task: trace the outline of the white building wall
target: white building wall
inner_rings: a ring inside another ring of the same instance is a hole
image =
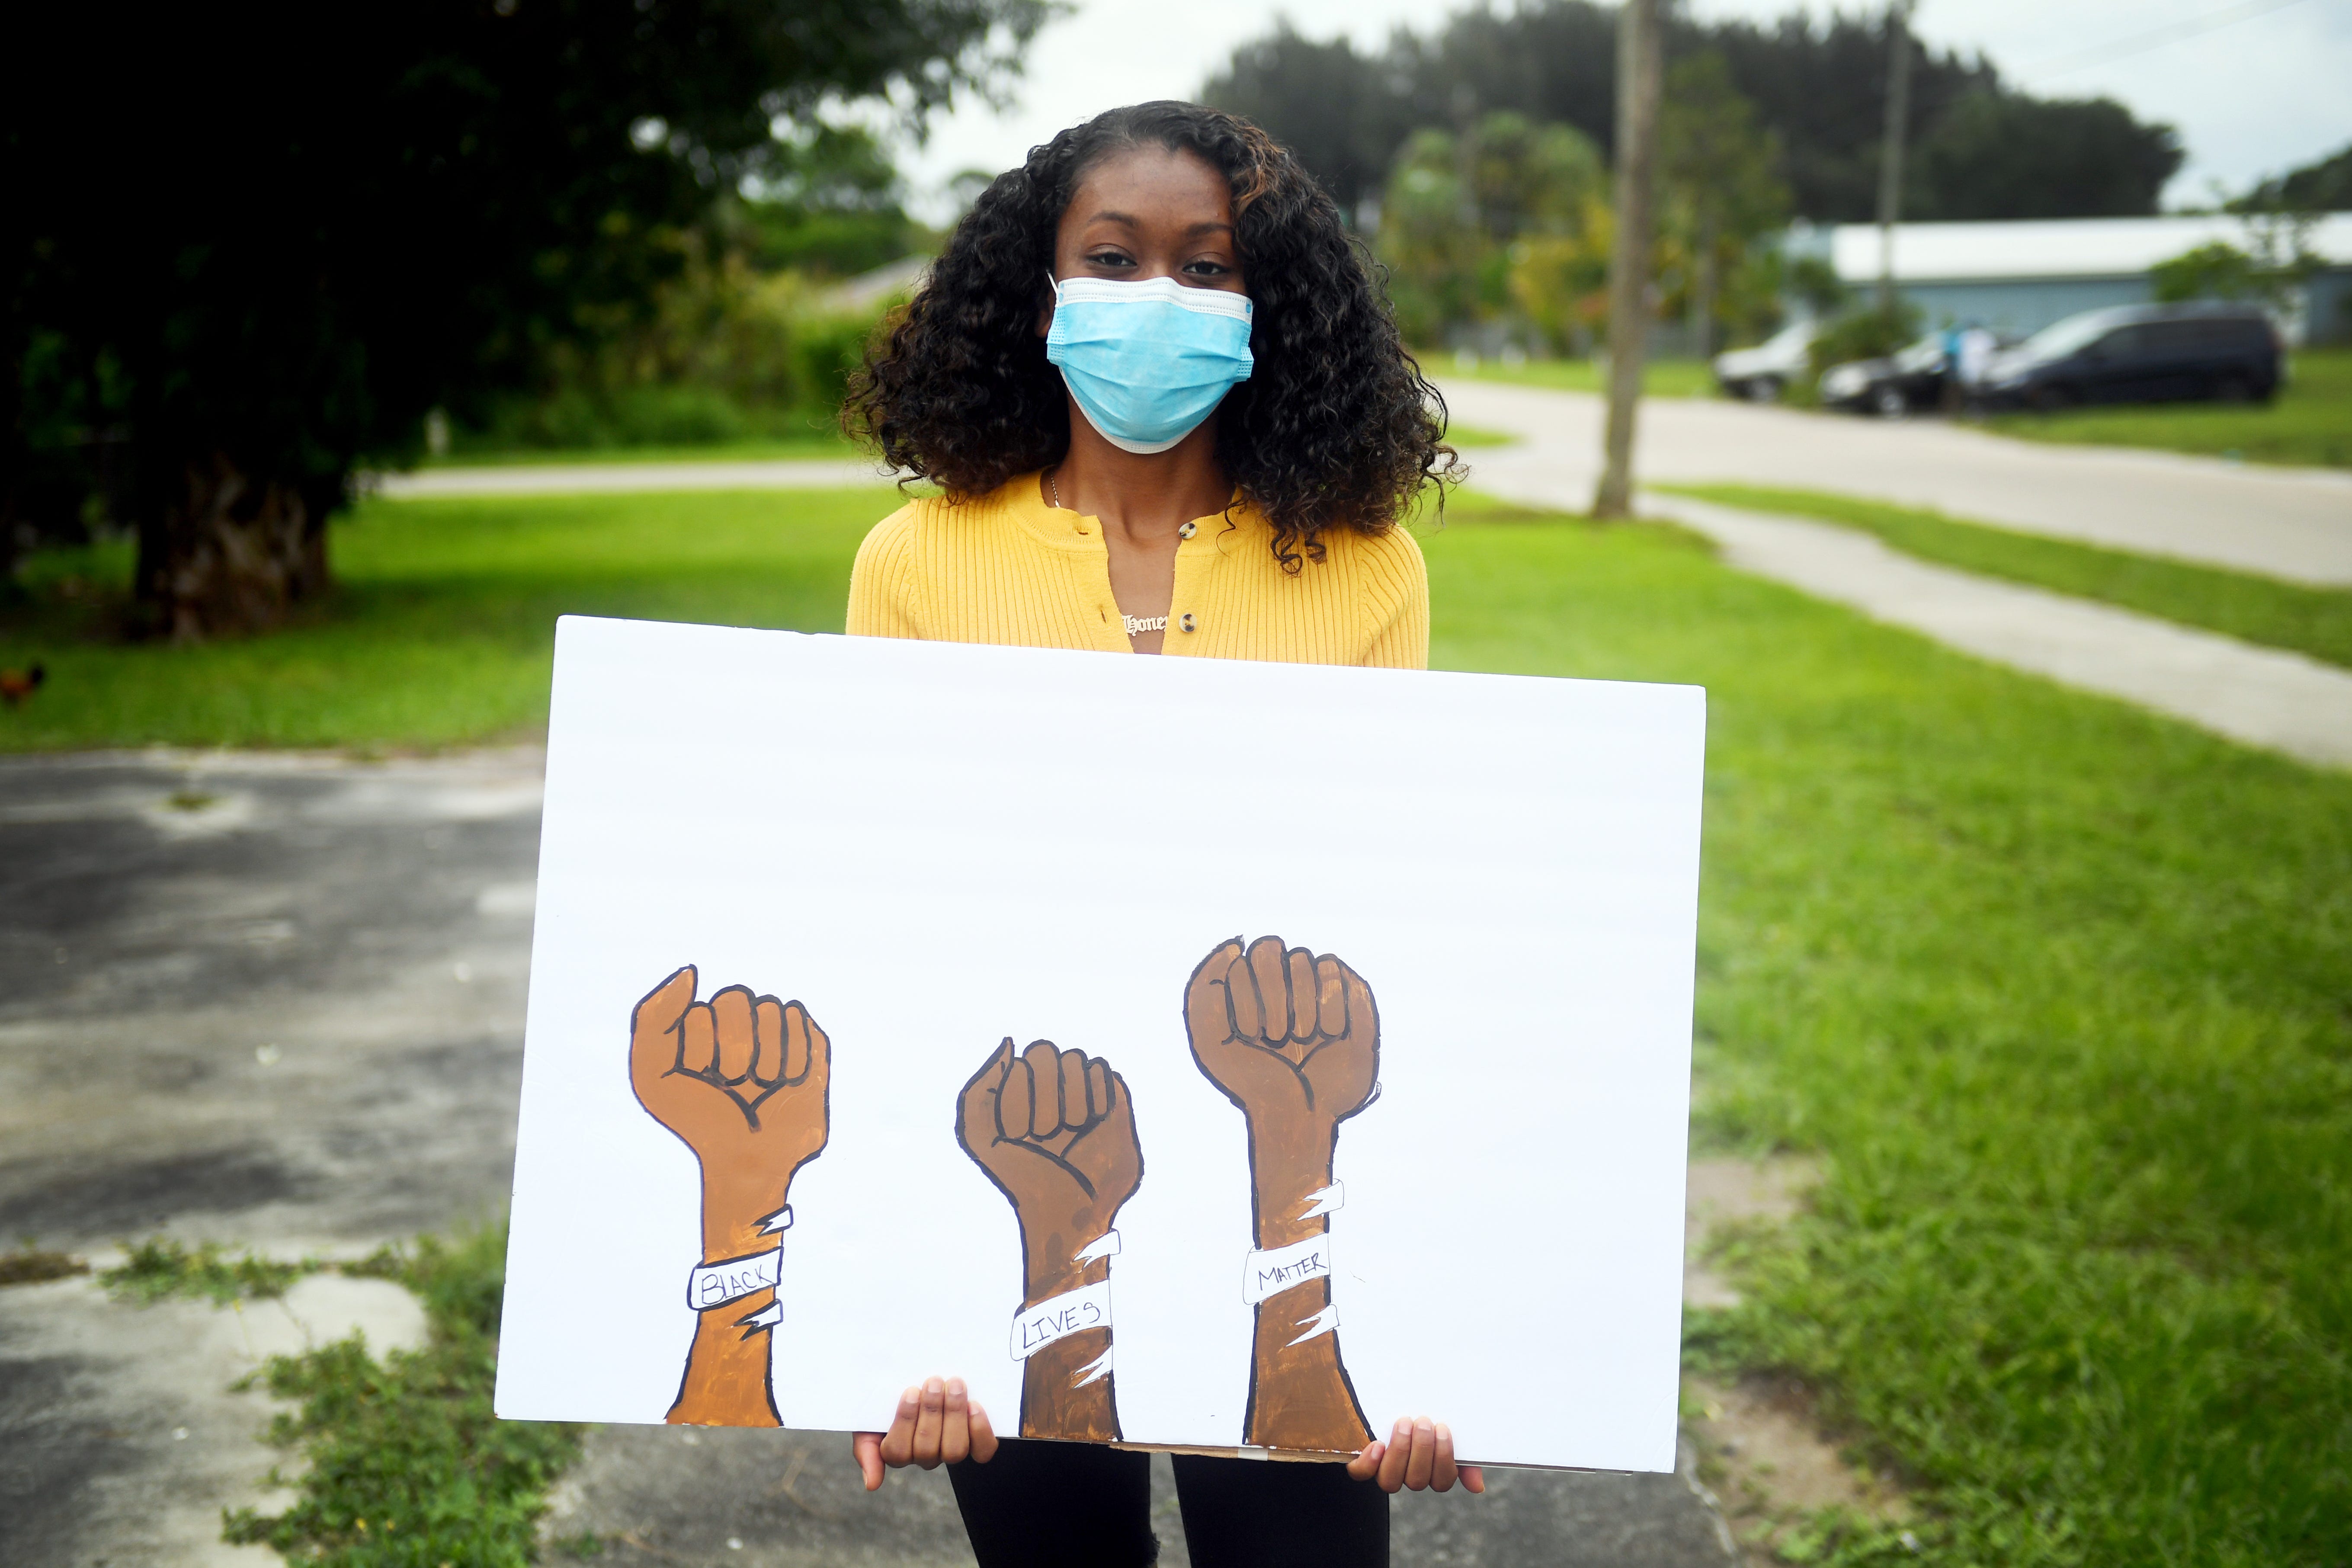
[[[1894,232],[1894,268],[1899,294],[1920,308],[1927,326],[1979,322],[2000,331],[2023,335],[2083,310],[2147,301],[2151,298],[2150,271],[2155,266],[2202,245],[2222,243],[2254,251],[2262,237],[2246,217],[2220,216],[1896,226]],[[2303,246],[2324,263],[2297,310],[2282,325],[2294,340],[2352,342],[2352,213],[2316,219],[2302,235]],[[1843,225],[1790,236],[1791,253],[1822,255],[1847,286],[1861,293],[1875,286],[1881,273],[1880,231],[1873,225]]]

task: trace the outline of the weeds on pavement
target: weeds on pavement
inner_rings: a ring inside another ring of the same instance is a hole
[[[580,1428],[563,1424],[500,1422],[491,1411],[505,1254],[505,1227],[497,1226],[446,1242],[427,1237],[411,1248],[387,1249],[345,1272],[395,1280],[416,1295],[426,1310],[429,1340],[422,1349],[373,1357],[359,1335],[297,1357],[275,1357],[257,1377],[276,1396],[300,1402],[271,1424],[270,1442],[300,1452],[308,1466],[297,1482],[299,1500],[282,1514],[267,1518],[247,1508],[227,1513],[224,1538],[234,1543],[266,1543],[293,1561],[341,1568],[501,1568],[530,1563],[546,1489],[578,1453]]]
[[[0,1287],[40,1282],[87,1273],[89,1269],[88,1262],[65,1252],[41,1248],[28,1238],[14,1251],[0,1253]]]
[[[226,1256],[218,1244],[207,1242],[190,1249],[177,1242],[158,1237],[130,1247],[124,1263],[100,1275],[100,1282],[118,1299],[145,1304],[173,1297],[202,1297],[222,1305],[239,1299],[278,1297],[301,1278],[325,1267],[314,1258],[284,1263],[247,1253],[233,1258]]]

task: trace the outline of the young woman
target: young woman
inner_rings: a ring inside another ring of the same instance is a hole
[[[863,635],[1199,657],[1425,668],[1429,615],[1423,558],[1400,521],[1423,486],[1455,477],[1440,400],[1404,352],[1371,272],[1328,199],[1288,154],[1248,121],[1186,103],[1159,102],[1111,111],[1056,137],[984,192],[853,387],[844,421],[897,467],[940,487],[876,526],[856,560],[846,629]],[[999,1438],[960,1380],[935,1377],[905,1394],[887,1433],[859,1433],[852,1445],[870,1490],[888,1466],[947,1464],[980,1563],[1126,1565],[1154,1561],[1146,1456],[1106,1447]],[[1390,1491],[1485,1485],[1475,1467],[1456,1467],[1444,1425],[1408,1417],[1345,1466],[1177,1457],[1181,1516],[1196,1564],[1385,1564]]]

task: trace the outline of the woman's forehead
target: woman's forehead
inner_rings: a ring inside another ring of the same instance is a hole
[[[1080,177],[1064,218],[1089,223],[1097,216],[1164,217],[1176,209],[1229,223],[1231,219],[1231,192],[1225,177],[1200,155],[1188,150],[1148,145],[1114,152],[1088,167]]]

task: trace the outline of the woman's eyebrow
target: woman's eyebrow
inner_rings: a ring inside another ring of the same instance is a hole
[[[1085,221],[1088,224],[1106,222],[1121,225],[1129,228],[1138,228],[1142,226],[1139,219],[1126,213],[1106,210],[1092,215]],[[1218,220],[1210,220],[1189,225],[1182,232],[1188,237],[1213,232],[1235,233],[1234,225]]]

